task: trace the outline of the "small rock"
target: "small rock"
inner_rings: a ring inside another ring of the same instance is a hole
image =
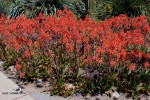
[[[14,90],[18,92],[19,91],[21,91],[21,87],[20,89],[19,87]]]
[[[90,100],[91,96],[92,95],[88,94],[85,96],[85,100]]]
[[[105,94],[110,97],[113,95],[113,91],[111,89],[107,91],[106,90]]]
[[[20,88],[23,89],[25,88],[21,85]]]
[[[20,88],[24,89],[23,84],[24,83],[19,82],[18,85]]]
[[[110,100],[110,96],[109,98],[106,94],[100,95],[100,94],[96,96],[94,100]]]
[[[116,91],[112,93],[112,98],[115,100],[119,98],[120,96],[120,94]]]
[[[76,95],[78,97],[82,96],[82,94],[77,92]]]
[[[16,72],[12,72],[13,76],[14,75],[18,74]]]
[[[24,93],[20,87],[17,88],[12,90],[16,90],[14,91],[17,92],[19,94],[25,94],[25,91]]]
[[[12,72],[16,71],[15,67],[13,66],[11,66],[7,69],[10,70]]]
[[[150,100],[150,98],[147,97],[149,96],[143,95],[141,96],[141,100]]]
[[[21,91],[20,90],[20,94],[27,94],[25,92]]]
[[[36,83],[36,87],[43,87],[43,83],[42,79],[37,79],[35,83]]]
[[[28,85],[28,82],[24,82],[23,85]]]
[[[16,77],[12,75],[7,77],[10,79],[16,79]]]
[[[103,96],[107,96],[107,94],[105,93],[103,94],[101,95]]]
[[[18,85],[23,85],[23,83],[19,81],[18,80]]]
[[[22,85],[18,84],[18,85],[21,89],[25,89],[24,88]]]
[[[16,84],[19,84],[19,81],[17,79]]]
[[[49,90],[46,90],[46,89],[41,92],[49,92]]]
[[[68,84],[64,83],[66,84],[63,86],[65,86],[65,90],[75,89],[75,86],[73,84],[67,83]]]
[[[21,89],[19,86],[18,88],[14,89],[13,90],[18,93],[20,93]]]

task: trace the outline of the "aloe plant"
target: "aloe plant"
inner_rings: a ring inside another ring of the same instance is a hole
[[[61,9],[65,6],[70,10],[72,10],[75,14],[79,15],[83,15],[85,10],[85,8],[84,3],[80,0],[13,0],[13,2],[10,9],[9,15],[10,19],[12,16],[16,18],[18,16],[23,14],[27,16],[29,18],[33,18],[39,14],[41,12],[45,14],[46,15],[52,15],[56,14],[57,10]]]
[[[41,0],[14,0],[12,4],[10,10],[9,15],[10,19],[12,16],[16,18],[18,16],[22,14],[26,15],[28,18],[32,18],[36,16],[38,13],[42,12],[47,15],[48,14],[54,14],[56,12],[56,8],[55,6],[50,3],[52,2],[47,2],[50,0],[43,0],[45,1]]]

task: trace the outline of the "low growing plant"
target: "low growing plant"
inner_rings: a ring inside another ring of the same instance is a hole
[[[8,19],[7,17],[3,16],[0,17],[0,39],[2,44],[6,46],[4,50],[1,46],[1,50],[6,52],[5,57],[13,62],[20,77],[29,80],[33,80],[38,77],[43,78],[49,78],[54,81],[50,82],[53,87],[50,90],[53,95],[57,94],[62,95],[66,97],[75,93],[81,93],[85,96],[88,92],[93,95],[97,93],[103,94],[112,87],[116,87],[118,91],[130,93],[134,97],[142,93],[149,94],[150,85],[149,81],[150,75],[150,54],[149,50],[150,36],[150,26],[149,21],[147,16],[138,16],[134,18],[127,17],[126,15],[120,15],[117,17],[113,17],[102,22],[98,22],[88,17],[83,20],[76,17],[73,13],[69,11],[65,7],[64,11],[58,10],[57,15],[53,16],[47,16],[40,14],[36,17],[32,19],[28,19],[26,16],[21,16],[15,19]],[[6,59],[3,60],[7,61]]]

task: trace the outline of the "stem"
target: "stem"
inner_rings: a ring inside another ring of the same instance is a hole
[[[74,42],[74,69],[76,72],[77,60],[77,55],[76,46],[76,42]]]

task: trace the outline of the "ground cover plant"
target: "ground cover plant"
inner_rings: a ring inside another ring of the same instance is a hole
[[[89,93],[93,95],[98,93],[103,94],[112,87],[116,87],[118,91],[129,93],[133,97],[137,97],[143,93],[148,95],[150,90],[150,33],[150,28],[149,17],[143,16],[138,16],[134,18],[127,17],[126,15],[121,15],[107,19],[100,23],[88,17],[83,20],[76,17],[73,13],[69,11],[65,8],[63,11],[59,10],[55,16],[45,16],[42,14],[40,14],[36,17],[32,19],[28,19],[22,15],[15,19],[13,18],[9,19],[5,16],[1,14],[0,21],[0,51],[1,55],[0,58],[5,62],[4,67],[6,69],[11,65],[15,65],[18,75],[22,79],[29,80],[27,81],[33,80],[38,77],[46,79],[49,78],[51,79],[50,83],[52,86],[51,90],[51,94],[55,95],[56,94],[60,95],[67,96],[71,95],[75,93],[82,93],[83,96]]]

